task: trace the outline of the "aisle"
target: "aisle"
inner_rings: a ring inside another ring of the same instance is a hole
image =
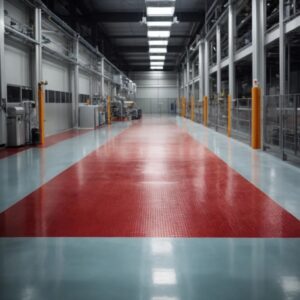
[[[208,150],[175,124],[174,119],[166,118],[147,118],[138,122],[39,188],[0,215],[0,235],[9,237],[13,236],[24,237],[234,237],[300,237],[300,222]]]

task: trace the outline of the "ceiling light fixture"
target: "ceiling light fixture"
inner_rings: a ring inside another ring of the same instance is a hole
[[[167,53],[167,48],[149,48],[149,52],[152,53]]]
[[[165,56],[155,55],[151,55],[150,58],[150,60],[165,60]]]
[[[151,38],[169,38],[170,36],[170,31],[148,31],[148,37]]]
[[[151,66],[151,70],[163,70],[163,66]]]
[[[149,27],[170,27],[172,24],[172,22],[170,21],[148,21],[147,24]]]
[[[149,40],[149,45],[152,46],[167,46],[168,44],[168,40]]]
[[[148,8],[147,6],[147,16],[172,16],[174,15],[175,7],[172,6],[168,7],[153,7],[149,6]]]

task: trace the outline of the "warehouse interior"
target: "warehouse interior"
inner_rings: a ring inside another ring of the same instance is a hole
[[[300,6],[300,0],[17,0],[0,0],[0,300],[100,299],[161,300],[296,300],[300,299]]]

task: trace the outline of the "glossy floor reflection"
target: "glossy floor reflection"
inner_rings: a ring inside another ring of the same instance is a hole
[[[91,300],[107,299],[114,300],[128,299],[133,300],[213,300],[300,300],[300,239],[160,239],[156,238],[110,239],[37,238],[35,239],[0,239],[0,248],[5,254],[1,256],[0,289],[0,299],[7,300],[27,299],[34,300],[51,300],[55,299],[74,300],[86,299]]]
[[[300,300],[300,231],[299,170],[261,151],[253,151],[250,147],[188,120],[174,117],[156,116],[130,123],[116,123],[111,127],[85,133],[42,149],[31,149],[0,160],[0,300],[92,300],[96,299],[117,300]]]

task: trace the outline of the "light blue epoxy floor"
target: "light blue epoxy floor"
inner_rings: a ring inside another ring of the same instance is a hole
[[[0,286],[0,300],[51,300],[55,299],[72,300],[126,299],[135,300],[250,300],[300,300],[300,239],[205,239],[121,238],[84,239],[72,238],[48,238],[20,239],[0,239],[1,259]]]
[[[278,203],[282,207],[284,208],[300,220],[300,168],[291,165],[263,151],[254,150],[249,146],[241,142],[234,139],[229,139],[226,135],[219,133],[212,129],[202,126],[202,125],[180,117],[176,117],[177,125],[186,130],[190,135],[209,149],[232,168]]]
[[[27,150],[0,160],[0,212],[2,212],[59,174],[98,148],[130,126],[130,122],[119,122],[113,124],[110,128],[104,127],[58,143],[52,146],[45,148],[31,148]]]

